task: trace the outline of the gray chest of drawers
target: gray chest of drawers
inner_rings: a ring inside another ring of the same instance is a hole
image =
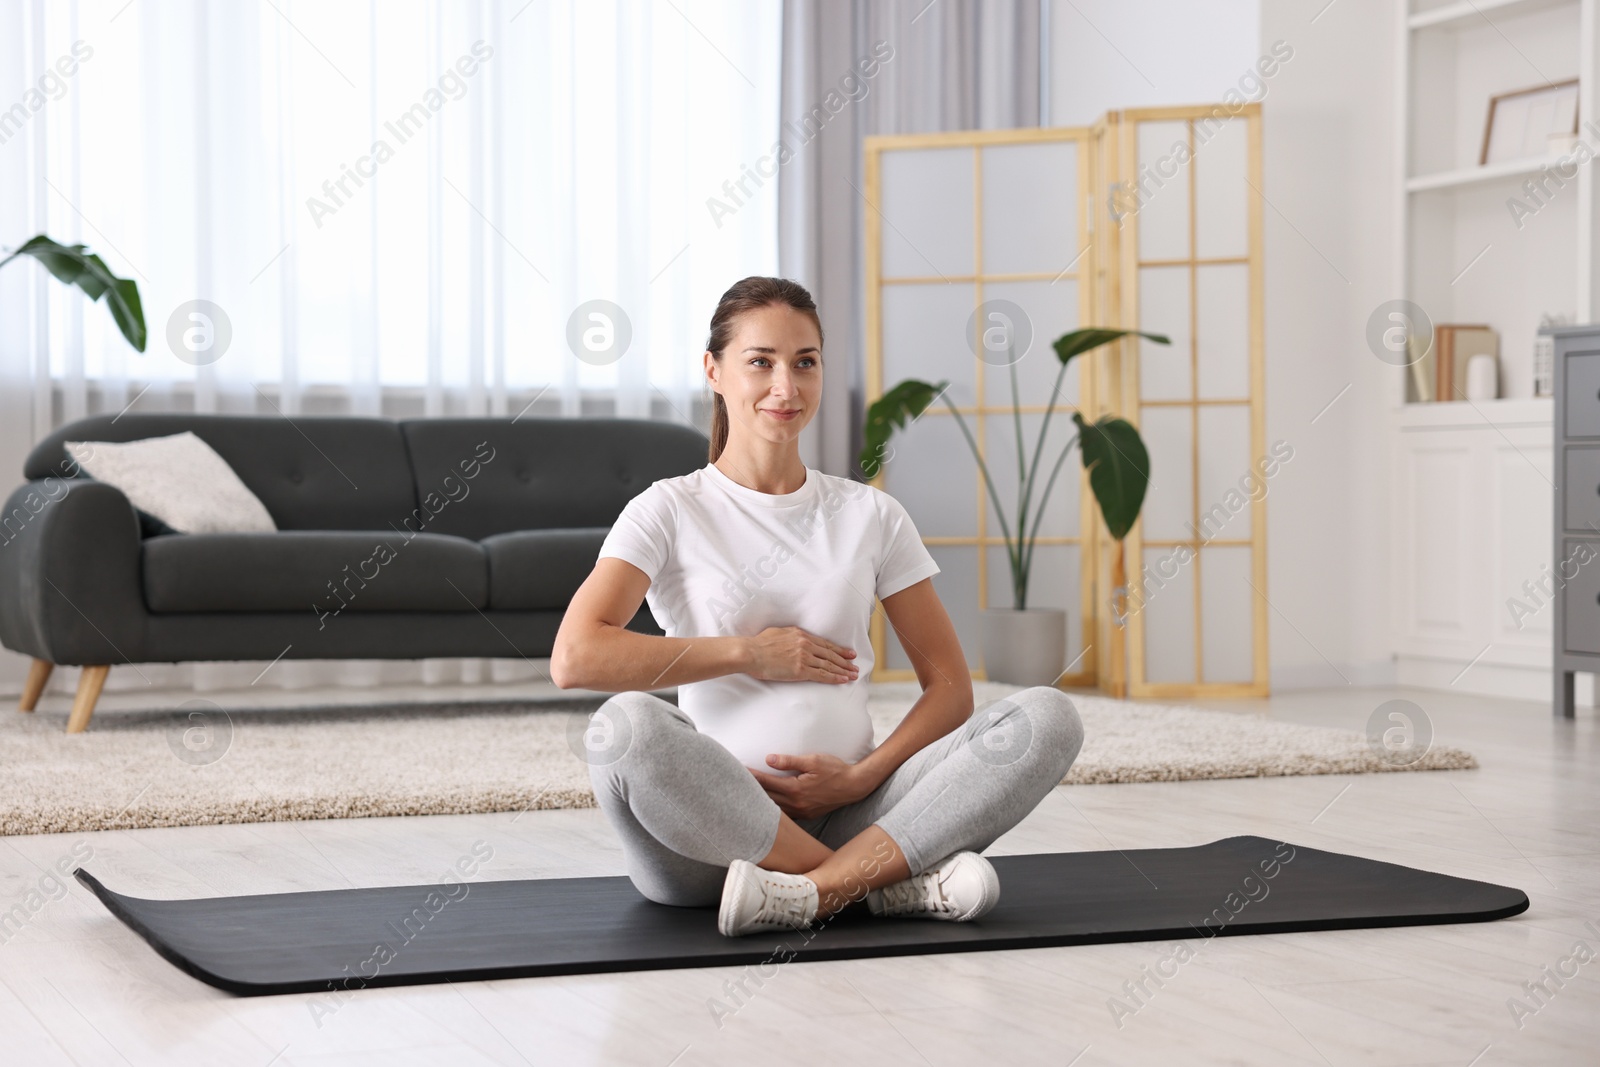
[[[1555,604],[1553,654],[1554,712],[1557,716],[1574,717],[1574,671],[1600,673],[1600,324],[1559,328],[1554,332],[1554,492],[1552,577]]]

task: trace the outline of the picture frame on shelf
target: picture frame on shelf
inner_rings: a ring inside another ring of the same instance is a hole
[[[1578,101],[1579,79],[1573,78],[1560,82],[1548,83],[1495,95],[1490,97],[1479,163],[1484,165],[1521,159],[1544,157],[1550,153],[1551,135],[1576,135],[1578,131]]]

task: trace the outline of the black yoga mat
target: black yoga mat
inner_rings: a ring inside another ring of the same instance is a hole
[[[993,856],[1002,887],[999,905],[980,920],[964,923],[873,916],[858,904],[816,927],[727,938],[716,932],[716,908],[678,908],[649,902],[623,877],[447,882],[424,885],[176,900],[145,900],[111,891],[84,868],[74,873],[112,912],[178,968],[220,989],[250,995],[513,977],[850,958],[1493,920],[1522,913],[1530,904],[1522,890],[1251,836],[1237,836],[1195,847]]]

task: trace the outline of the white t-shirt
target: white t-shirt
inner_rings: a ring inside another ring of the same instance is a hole
[[[718,740],[747,766],[786,776],[765,761],[768,754],[830,753],[853,764],[873,749],[873,729],[867,709],[867,688],[874,661],[868,626],[875,602],[940,572],[902,504],[874,486],[807,468],[805,485],[791,494],[766,494],[738,484],[712,463],[688,475],[657,481],[628,502],[604,541],[598,556],[624,559],[651,577],[646,603],[666,634],[672,637],[754,635],[771,626],[795,626],[856,651],[857,679],[850,682],[764,681],[741,672],[678,686],[678,704],[700,731]]]

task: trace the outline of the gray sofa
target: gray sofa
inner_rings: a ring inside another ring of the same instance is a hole
[[[85,666],[67,731],[85,730],[110,665],[152,662],[297,659],[549,656],[566,606],[596,561],[601,541],[627,501],[658,479],[688,474],[709,462],[707,437],[680,424],[635,419],[467,418],[405,419],[158,414],[76,420],[40,441],[24,462],[25,483],[11,494],[0,517],[0,645],[34,658],[20,709],[32,710],[55,664]],[[164,534],[116,488],[84,477],[62,447],[64,440],[126,441],[192,431],[215,449],[265,505],[279,529],[276,533]],[[646,606],[628,628],[661,635]]]

